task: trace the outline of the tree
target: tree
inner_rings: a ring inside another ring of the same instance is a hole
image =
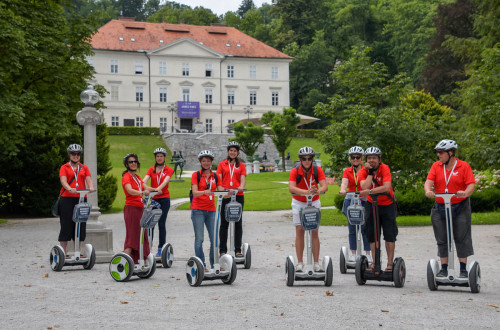
[[[242,1],[237,11],[238,15],[242,18],[244,18],[246,13],[251,10],[256,8],[252,0],[242,0]]]
[[[262,120],[263,123],[271,127],[271,138],[282,158],[282,168],[285,172],[285,151],[289,146],[293,137],[294,137],[297,130],[297,126],[300,121],[300,117],[296,113],[295,109],[291,108],[284,108],[282,114],[271,111],[269,111],[263,115]]]
[[[235,138],[231,139],[233,141],[237,141],[240,145],[242,150],[247,156],[251,158],[255,153],[260,143],[264,143],[264,128],[255,125],[249,121],[246,127],[243,123],[235,123],[233,129],[235,133]]]
[[[112,204],[116,197],[117,193],[117,178],[107,173],[113,168],[109,156],[109,152],[110,146],[108,140],[108,130],[107,125],[104,123],[97,126],[97,138],[96,142],[97,146],[97,155],[100,155],[97,159],[97,169],[98,197],[98,204],[101,211],[106,211],[110,209]]]

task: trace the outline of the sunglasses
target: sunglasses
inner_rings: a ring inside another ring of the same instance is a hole
[[[300,161],[312,161],[313,159],[313,157],[306,157],[308,158],[304,157],[300,159],[302,160]]]
[[[439,154],[443,154],[447,152],[442,150],[441,150],[437,150],[436,153]]]
[[[74,152],[70,153],[72,156],[80,156],[80,153],[78,152]]]
[[[138,163],[138,161],[136,160],[128,160],[128,164]]]
[[[351,156],[351,158],[350,156],[351,160],[357,160],[361,159],[361,156]]]

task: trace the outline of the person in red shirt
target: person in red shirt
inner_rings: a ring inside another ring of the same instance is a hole
[[[165,159],[167,153],[165,149],[161,147],[154,150],[155,162],[154,166],[150,167],[143,181],[146,186],[151,177],[151,188],[160,193],[152,198],[161,205],[162,214],[158,222],[159,236],[159,240],[157,256],[161,256],[161,251],[163,246],[166,242],[166,220],[170,206],[169,182],[172,176],[173,172],[172,168],[171,168],[165,164]],[[152,239],[154,236],[154,228],[152,231]]]
[[[427,177],[424,187],[426,197],[435,199],[435,204],[431,211],[431,219],[434,233],[438,248],[438,255],[441,261],[441,269],[437,275],[439,277],[448,277],[448,260],[447,239],[446,222],[443,198],[435,198],[436,193],[455,193],[458,195],[451,199],[452,208],[453,230],[455,244],[460,264],[460,272],[459,277],[469,277],[466,269],[467,263],[467,257],[474,254],[471,233],[471,216],[470,197],[474,191],[475,187],[475,179],[471,167],[467,162],[459,160],[455,155],[458,145],[454,140],[445,139],[439,142],[435,148],[439,160],[434,163],[431,168]]]
[[[237,189],[238,191],[236,198],[237,203],[238,202],[244,207],[244,198],[243,191],[245,187],[246,179],[246,167],[239,157],[239,153],[240,147],[239,143],[235,141],[230,141],[227,148],[228,154],[227,159],[219,163],[217,169],[217,173],[224,189]],[[225,218],[225,207],[230,202],[230,198],[223,198],[221,209],[221,222],[219,234],[220,238],[220,254],[223,255],[227,253],[227,240],[229,223]],[[244,257],[241,252],[242,236],[242,217],[239,222],[235,222],[235,257]]]
[[[191,186],[193,198],[191,204],[191,218],[195,235],[195,240],[194,244],[195,254],[203,263],[206,271],[208,271],[205,261],[205,256],[203,251],[204,231],[204,225],[209,235],[210,243],[210,259],[211,269],[214,265],[214,239],[215,207],[215,199],[212,192],[218,190],[223,190],[220,181],[215,178],[216,174],[212,172],[211,167],[215,155],[209,150],[202,150],[198,155],[201,167],[199,171],[192,173]],[[198,173],[200,173],[200,180],[198,183]]]
[[[350,159],[351,167],[346,168],[343,173],[342,181],[339,194],[346,195],[346,192],[361,191],[361,183],[359,177],[359,172],[361,171],[364,152],[363,147],[355,146],[349,149],[348,155]],[[351,255],[349,259],[350,262],[354,262],[356,257],[357,244],[356,233],[356,226],[348,223],[349,239],[349,244],[351,251]],[[364,223],[361,227],[362,238],[363,240],[363,245],[368,262],[372,263],[372,257],[370,253],[370,246],[365,231],[365,227]],[[346,196],[342,208],[342,212],[347,218],[347,208],[351,205],[353,198],[352,196]],[[361,205],[365,207],[366,198],[361,198]]]
[[[126,229],[126,235],[124,245],[124,252],[133,258],[134,263],[138,263],[140,247],[140,229],[141,231],[140,222],[144,208],[144,202],[142,196],[149,194],[149,191],[154,189],[144,185],[142,180],[137,173],[137,170],[140,169],[140,165],[137,154],[129,153],[124,157],[123,162],[126,169],[122,175],[122,185],[126,198],[124,209],[124,217]],[[144,235],[144,256],[145,260],[150,253],[148,241],[147,233],[145,230]]]
[[[309,147],[303,147],[298,151],[298,156],[300,160],[300,166],[292,168],[289,178],[289,189],[290,193],[303,195],[310,194],[316,195],[313,198],[312,206],[320,208],[321,204],[319,197],[320,192],[326,192],[328,188],[325,175],[321,168],[317,166],[317,179],[314,177],[315,165],[313,165],[315,154],[314,148]],[[300,210],[306,206],[306,196],[294,196],[292,198],[292,205],[293,224],[295,225],[296,233],[295,245],[296,249],[297,259],[296,272],[303,272],[303,261],[304,239],[305,230],[302,228],[300,220]],[[314,264],[314,272],[323,271],[319,263],[320,243],[318,233],[318,229],[312,231],[312,249]],[[300,176],[300,180],[297,184],[297,176]]]
[[[79,203],[79,195],[78,190],[88,188],[91,192],[95,191],[91,178],[91,174],[87,166],[80,163],[80,158],[83,151],[82,147],[78,144],[71,144],[67,149],[70,161],[61,166],[59,175],[62,188],[60,192],[59,212],[60,216],[60,231],[58,240],[66,255],[67,242],[75,239],[75,222],[72,220],[74,207]],[[80,242],[84,241],[86,237],[86,223],[82,222],[80,226]]]
[[[394,201],[394,193],[392,187],[392,181],[390,169],[386,164],[382,163],[381,159],[382,153],[378,147],[369,147],[365,152],[367,162],[359,174],[359,179],[361,182],[361,191],[360,196],[367,196],[367,204],[365,208],[365,213],[366,225],[365,230],[371,245],[372,255],[375,253],[375,235],[373,214],[372,207],[373,200],[370,194],[385,194],[378,196],[377,200],[378,204],[378,214],[384,237],[388,261],[385,271],[388,272],[392,271],[395,248],[395,243],[398,232],[398,228],[396,222],[396,213]]]

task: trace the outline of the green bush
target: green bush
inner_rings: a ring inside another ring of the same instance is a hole
[[[415,189],[409,189],[402,191],[396,191],[396,197],[401,215],[429,215],[434,202],[434,200],[426,197],[423,186],[420,186]]]
[[[103,177],[101,176],[98,177],[98,204],[101,212],[104,212],[110,209],[114,200],[115,200],[117,193],[117,178],[110,174],[108,174]]]
[[[471,196],[471,206],[472,212],[481,212],[494,211],[499,208],[500,194],[500,190],[496,185],[495,187],[481,190],[482,191],[476,190]]]
[[[338,210],[342,210],[343,205],[345,197],[345,196],[338,194],[336,194],[334,198],[334,204],[335,206]]]
[[[108,134],[111,135],[160,135],[160,128],[158,127],[139,127],[128,126],[124,127],[108,127]]]
[[[316,135],[320,133],[323,130],[317,129],[297,129],[295,137],[308,138],[316,138]]]

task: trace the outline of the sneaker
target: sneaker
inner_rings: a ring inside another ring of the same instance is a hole
[[[373,263],[373,259],[371,255],[371,254],[367,255],[366,256],[367,260],[369,264]]]
[[[447,277],[448,275],[448,274],[447,270],[442,269],[438,272],[437,277]]]
[[[461,278],[468,278],[468,272],[465,270],[461,270],[459,276]]]
[[[301,262],[297,264],[296,267],[296,272],[302,272],[303,270],[303,263]]]
[[[348,262],[355,262],[356,260],[356,255],[351,255],[348,260]]]
[[[157,251],[156,257],[161,257],[162,249],[160,248],[158,248],[158,253]]]
[[[322,272],[324,271],[320,265],[319,263],[314,263],[314,268],[313,266],[314,272]]]

